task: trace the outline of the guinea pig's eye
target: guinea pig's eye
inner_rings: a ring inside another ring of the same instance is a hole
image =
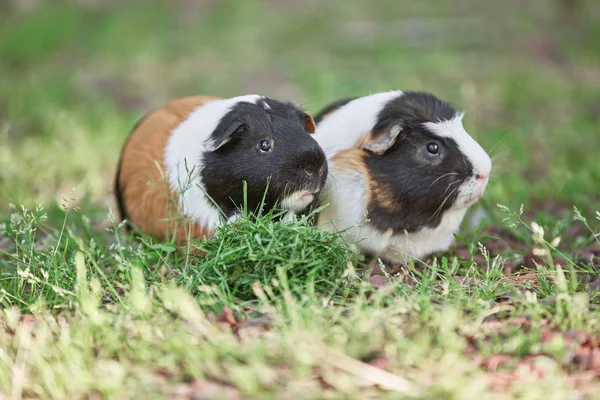
[[[438,154],[439,150],[439,147],[437,143],[433,142],[429,142],[426,147],[427,151],[431,154]]]
[[[258,147],[261,152],[270,152],[272,149],[272,145],[270,141],[266,139],[265,139],[258,142]]]

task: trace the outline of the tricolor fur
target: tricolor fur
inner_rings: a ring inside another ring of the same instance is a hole
[[[198,239],[209,236],[224,221],[235,219],[240,207],[244,205],[243,181],[247,182],[247,204],[250,211],[255,211],[264,199],[265,210],[278,205],[294,213],[304,212],[316,204],[327,175],[327,165],[324,153],[309,133],[314,132],[314,122],[310,116],[290,103],[284,103],[257,95],[249,95],[226,99],[204,96],[190,97],[176,100],[150,113],[137,123],[123,150],[116,181],[116,193],[122,218],[126,218],[141,230],[163,239],[174,237],[180,243],[188,237]]]
[[[337,101],[329,105],[318,113],[318,114],[314,116],[314,120],[316,124],[319,124],[322,120],[326,118],[339,108],[345,105],[349,102],[355,99],[356,98],[345,98]]]
[[[450,246],[468,207],[483,194],[491,169],[491,160],[485,151],[464,129],[462,123],[463,113],[458,112],[448,104],[427,93],[391,91],[371,95],[344,102],[321,113],[315,137],[326,153],[329,163],[329,179],[322,203],[330,204],[320,215],[319,224],[330,229],[345,230],[346,239],[356,242],[364,250],[395,262],[405,262],[411,257],[420,258],[432,252],[446,249]]]

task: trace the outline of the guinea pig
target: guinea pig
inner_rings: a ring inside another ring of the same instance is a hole
[[[207,96],[196,96],[177,99],[145,115],[134,127],[122,150],[115,182],[115,192],[121,218],[126,219],[142,231],[163,240],[169,239],[182,244],[188,237],[199,240],[208,237],[222,224],[240,216],[240,207],[247,206],[248,211],[256,211],[262,204],[264,212],[276,207],[289,211],[288,215],[306,213],[316,206],[327,177],[327,162],[324,153],[313,137],[315,124],[311,116],[293,104],[257,95],[247,95],[225,99]],[[244,180],[247,184],[246,195],[244,200]]]
[[[329,165],[329,176],[321,203],[329,205],[319,214],[318,225],[324,229],[341,231],[346,240],[354,242],[364,252],[376,255],[392,263],[406,263],[413,258],[417,260],[434,252],[449,249],[468,208],[482,196],[487,185],[492,165],[489,155],[465,130],[462,123],[464,113],[456,111],[452,106],[429,93],[418,92],[388,91],[357,98],[339,100],[316,115],[317,128],[314,136],[326,153]]]

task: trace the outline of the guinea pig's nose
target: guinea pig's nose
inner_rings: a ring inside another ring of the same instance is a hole
[[[304,172],[307,174],[305,175],[312,176],[314,174],[314,170],[310,168],[309,169],[308,167],[304,169]]]
[[[483,181],[487,179],[489,175],[481,173],[477,173],[476,175],[476,179],[480,181]]]

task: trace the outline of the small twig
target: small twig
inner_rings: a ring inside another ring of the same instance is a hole
[[[19,346],[16,357],[12,374],[12,398],[17,399],[21,399],[25,378],[26,369],[31,343],[31,332],[29,327],[25,324],[21,324],[19,337],[20,336]]]
[[[499,313],[506,311],[512,311],[516,308],[515,307],[508,305],[501,305],[494,307],[481,314],[477,320],[476,324],[481,325],[485,319],[486,318]]]
[[[321,355],[323,361],[328,364],[343,371],[369,381],[378,386],[384,389],[395,391],[409,397],[419,397],[420,391],[414,384],[403,378],[353,358],[338,350],[330,347],[322,343],[314,344],[316,348],[315,354]]]

